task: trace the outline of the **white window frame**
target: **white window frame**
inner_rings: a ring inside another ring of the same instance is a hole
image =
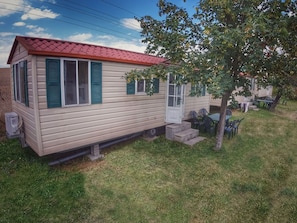
[[[21,80],[20,69],[20,65],[22,62],[25,63],[25,60],[21,60],[13,64],[13,68],[14,82],[14,87],[15,101],[24,105],[26,104],[25,99],[23,102],[22,99],[24,96],[25,98],[25,86],[23,93],[21,90]],[[17,68],[18,66],[18,70]],[[27,72],[26,70],[25,72]]]
[[[135,94],[138,95],[147,95],[146,90],[147,82],[146,84],[147,80],[143,78],[142,80],[144,81],[144,91],[138,92],[138,80],[135,80]],[[153,83],[151,83],[151,86],[153,86]],[[152,81],[154,78],[151,78]]]
[[[138,91],[138,82],[140,81],[136,80],[135,83],[135,94],[142,95],[146,95],[146,80],[145,79],[141,79],[144,81],[144,91]]]
[[[91,103],[91,61],[89,60],[78,59],[70,58],[63,58],[61,59],[60,60],[60,70],[61,76],[60,74],[61,82],[61,95],[62,107],[84,106],[92,104]],[[65,95],[64,76],[64,61],[75,61],[76,63],[76,94],[77,102],[76,104],[66,105],[65,102]],[[88,62],[88,103],[80,104],[79,101],[79,96],[78,69],[78,63],[79,61],[83,61]]]

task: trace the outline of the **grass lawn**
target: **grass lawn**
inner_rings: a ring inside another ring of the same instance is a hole
[[[21,149],[17,141],[13,140],[0,142],[0,222],[87,222],[175,222],[179,223],[184,222],[297,222],[297,127],[297,102],[288,102],[287,106],[279,105],[275,113],[271,113],[265,110],[253,111],[247,113],[233,112],[233,118],[239,118],[244,117],[237,136],[229,140],[225,137],[222,150],[217,152],[212,150],[215,143],[215,137],[210,137],[191,148],[176,142],[168,141],[162,136],[150,143],[140,138],[131,142],[117,145],[108,150],[103,161],[91,162],[85,158],[81,158],[63,165],[52,168],[48,167],[46,158],[38,158],[30,149]]]

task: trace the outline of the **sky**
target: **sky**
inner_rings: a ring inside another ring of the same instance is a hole
[[[7,60],[15,37],[19,35],[37,37],[58,39],[84,43],[88,43],[116,48],[139,52],[144,52],[147,46],[142,43],[140,33],[141,29],[139,24],[134,18],[149,15],[156,19],[159,19],[157,4],[158,0],[61,0],[0,0],[0,67],[8,67]],[[175,4],[193,11],[195,4],[198,0],[170,0],[169,1]]]

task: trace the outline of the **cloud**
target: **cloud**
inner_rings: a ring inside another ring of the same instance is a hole
[[[41,32],[45,31],[45,29],[41,27],[34,25],[27,25],[26,27],[31,30],[32,30],[37,33],[41,33]]]
[[[9,67],[9,65],[7,65],[7,60],[14,40],[14,38],[16,35],[20,35],[19,33],[7,32],[0,32],[0,67]]]
[[[27,25],[23,22],[17,22],[13,24],[13,26],[17,26],[18,27]]]
[[[52,34],[46,33],[42,33],[30,32],[26,32],[26,36],[36,37],[45,38],[52,38],[53,37]]]
[[[0,32],[0,37],[4,37],[2,38],[7,37],[12,37],[12,38],[17,35],[20,35],[18,33],[8,32]]]
[[[94,41],[95,44],[114,48],[120,49],[137,52],[144,53],[146,49],[146,45],[142,43],[139,39],[133,39],[127,40],[115,37],[115,36],[108,35],[105,35],[101,36],[97,36],[97,40]]]
[[[112,47],[120,49],[132,51],[137,52],[144,53],[146,49],[146,46],[144,44],[132,42],[124,41],[117,41],[119,42],[115,42],[110,45],[110,47]]]
[[[27,20],[29,19],[34,20],[46,18],[53,19],[59,16],[59,14],[52,11],[53,10],[47,9],[35,8],[30,5],[27,4],[29,3],[24,1],[26,0],[1,0],[0,5],[0,17],[8,16],[13,14],[22,12],[23,14],[21,17],[22,20]]]
[[[91,38],[94,36],[90,33],[83,33],[74,35],[68,37],[68,40],[76,42],[84,42],[86,43],[90,41],[91,43]]]
[[[32,31],[26,32],[27,37],[28,36],[38,37],[47,38],[52,38],[52,34],[46,33],[46,29],[43,28],[35,25],[27,25],[26,27]]]
[[[97,45],[109,47],[126,50],[137,52],[144,53],[146,46],[138,39],[133,39],[127,40],[119,38],[115,36],[109,35],[102,35],[94,37],[91,33],[83,33],[79,34],[76,34],[68,37],[67,39],[70,41]]]
[[[40,0],[40,2],[48,2],[54,4],[56,4],[56,1],[54,0]]]
[[[121,19],[121,23],[124,27],[137,31],[141,31],[140,23],[137,20],[133,18],[123,18],[125,19]]]
[[[28,6],[27,6],[25,10],[25,12],[21,17],[22,20],[29,20],[27,19],[35,20],[39,19],[48,18],[53,19],[59,16],[59,14],[55,13],[48,9],[32,8],[34,7]]]
[[[23,11],[24,5],[24,0],[13,0],[15,1],[9,0],[1,0],[0,5],[0,17],[8,16],[17,12]]]
[[[103,40],[108,40],[112,38],[114,38],[114,36],[108,35],[101,35],[96,38]]]

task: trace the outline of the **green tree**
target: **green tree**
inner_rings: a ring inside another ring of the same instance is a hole
[[[296,18],[297,5],[296,1],[287,1],[271,0],[262,3],[263,17],[266,21],[265,28],[261,34],[266,46],[264,57],[260,58],[259,59],[263,74],[261,78],[259,78],[259,83],[266,87],[267,85],[271,85],[275,88],[276,96],[274,101],[270,108],[271,111],[274,111],[281,97],[292,97],[296,84],[297,74],[296,76],[297,48],[297,16]]]
[[[215,150],[221,149],[223,141],[225,118],[227,103],[235,89],[241,89],[240,94],[246,96],[250,94],[249,88],[250,82],[246,75],[253,76],[263,77],[268,74],[259,61],[263,61],[265,54],[263,53],[266,46],[266,24],[265,11],[261,0],[202,0],[197,4],[194,15],[189,15],[186,9],[177,6],[165,0],[160,0],[158,4],[160,17],[158,21],[150,16],[145,16],[137,19],[141,24],[142,29],[141,33],[144,38],[143,42],[147,43],[147,53],[153,54],[167,58],[169,62],[157,65],[142,71],[133,70],[125,75],[128,82],[132,79],[139,79],[141,78],[150,79],[155,76],[165,80],[168,72],[178,75],[182,75],[185,78],[180,78],[178,84],[185,84],[187,83],[205,85],[207,86],[207,91],[216,97],[222,98],[219,122]],[[195,94],[200,91],[191,92],[191,95]]]

